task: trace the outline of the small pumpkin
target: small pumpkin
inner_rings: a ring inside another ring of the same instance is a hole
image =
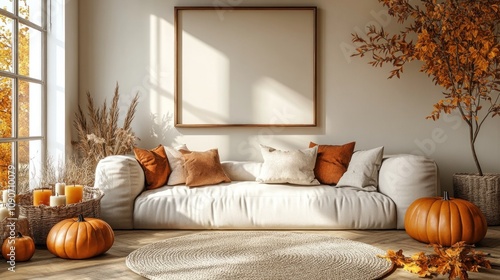
[[[34,242],[32,238],[28,236],[24,236],[18,231],[17,234],[14,238],[6,238],[2,245],[2,256],[7,260],[12,260],[21,262],[30,260],[35,252],[35,246]]]
[[[84,218],[81,213],[77,218],[64,219],[52,227],[47,236],[46,243],[47,249],[53,254],[61,258],[70,259],[84,259],[93,257],[104,253],[110,249],[114,242],[114,233],[110,225],[101,219],[93,218]]]
[[[444,246],[450,246],[460,241],[464,241],[468,244],[474,244],[480,241],[485,237],[487,230],[487,223],[484,215],[476,205],[466,200],[455,198],[450,198],[446,191],[443,197],[426,197],[415,200],[408,208],[405,217],[405,230],[409,236],[421,242],[432,244],[438,244]]]

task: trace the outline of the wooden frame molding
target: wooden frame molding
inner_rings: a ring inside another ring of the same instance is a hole
[[[232,126],[265,127],[271,126],[290,127],[317,127],[317,7],[175,7],[174,27],[175,31],[175,87],[174,100],[175,104],[174,123],[175,127],[228,127]]]

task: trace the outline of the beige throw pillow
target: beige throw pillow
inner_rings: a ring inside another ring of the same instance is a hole
[[[382,163],[384,146],[372,149],[354,152],[346,172],[342,176],[336,186],[339,187],[345,187],[345,186],[361,188],[367,191],[377,191],[378,187],[378,177],[380,168]]]
[[[261,167],[263,162],[241,161],[225,161],[221,163],[222,167],[227,176],[233,181],[255,181],[258,176],[259,176]]]
[[[190,151],[185,144],[183,144],[175,147],[171,147],[165,146],[165,152],[167,156],[171,171],[170,175],[168,178],[167,185],[175,185],[184,184],[186,180],[184,173],[184,159],[182,153],[178,150],[185,150]]]
[[[316,161],[318,147],[316,146],[308,149],[284,151],[267,146],[261,145],[261,151],[264,161],[262,165],[260,173],[256,180],[261,183],[286,183],[302,185],[317,185],[319,184],[314,175],[314,169]]]

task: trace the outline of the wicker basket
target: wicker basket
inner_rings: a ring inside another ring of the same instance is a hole
[[[500,174],[486,174],[482,176],[471,174],[458,173],[453,175],[453,182],[454,196],[471,202],[477,206],[482,211],[486,218],[488,225],[500,225]]]
[[[100,202],[104,194],[101,190],[90,187],[84,187],[83,201],[79,203],[70,204],[62,206],[57,206],[53,207],[44,205],[38,206],[33,206],[32,192],[18,195],[19,200],[18,201],[20,208],[20,214],[27,217],[31,231],[30,237],[31,235],[36,245],[45,245],[47,236],[51,228],[57,223],[65,219],[76,217],[81,213],[85,217],[100,218]]]

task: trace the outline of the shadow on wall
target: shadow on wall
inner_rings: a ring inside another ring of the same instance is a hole
[[[149,129],[149,135],[152,142],[160,143],[167,146],[171,145],[176,142],[176,139],[181,135],[173,126],[173,113],[169,113],[161,115],[150,113],[149,119],[150,119],[151,126]]]

